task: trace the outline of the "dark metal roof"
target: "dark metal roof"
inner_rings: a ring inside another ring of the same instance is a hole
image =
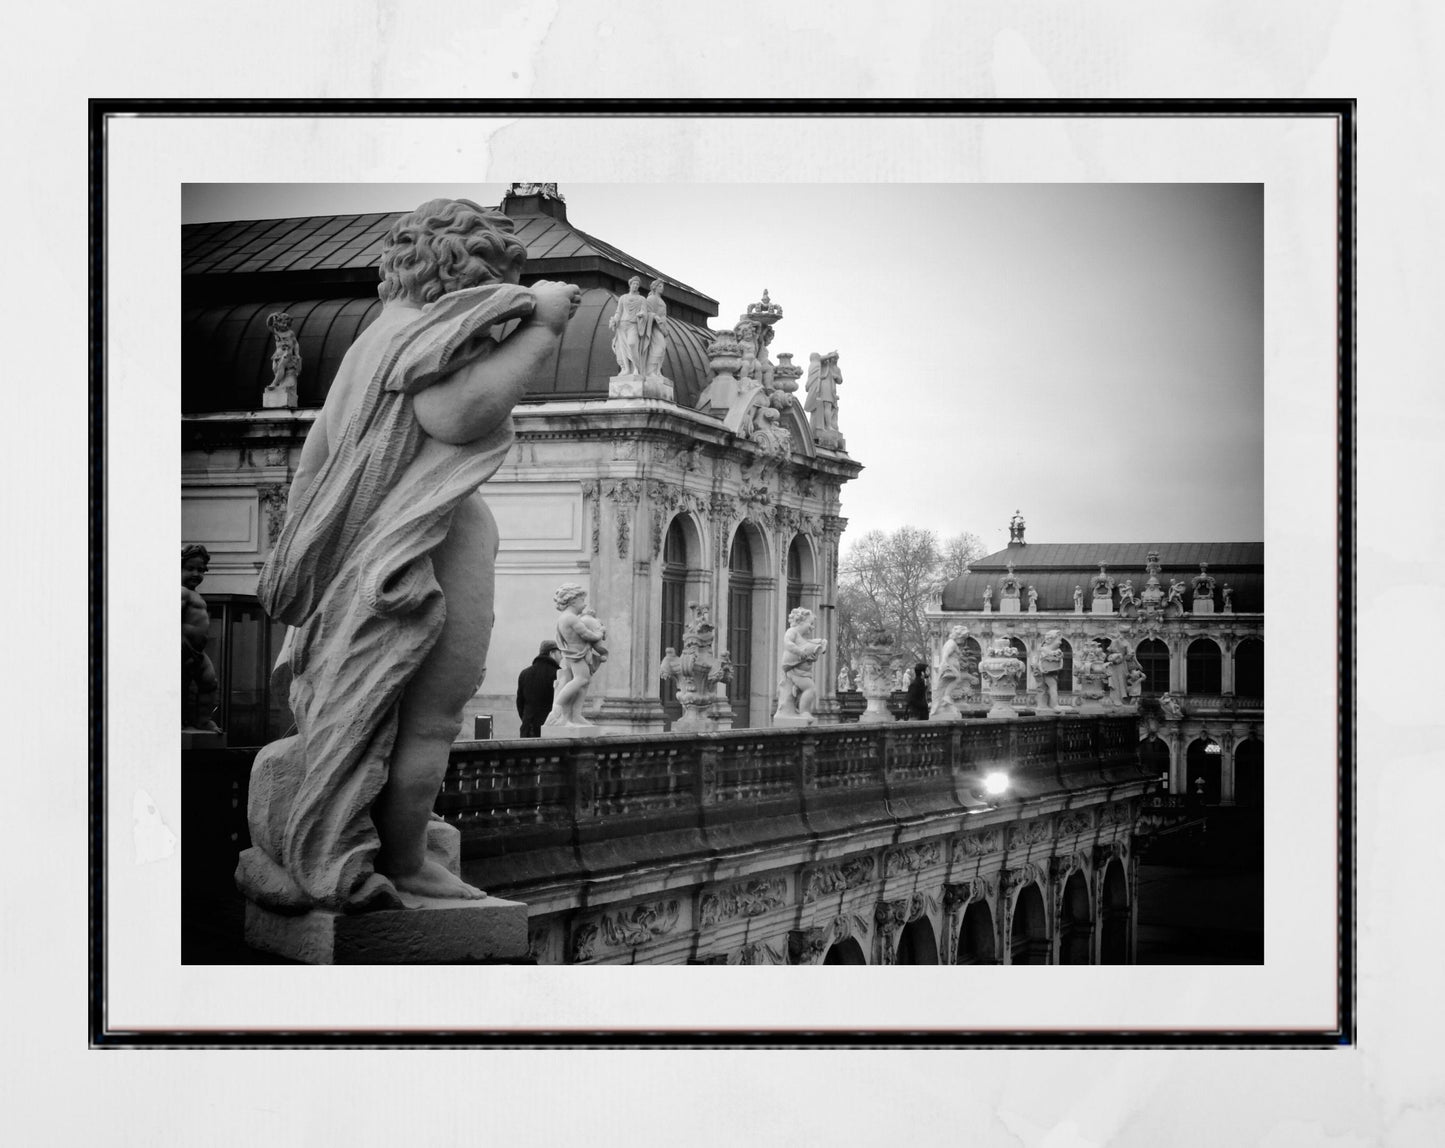
[[[269,314],[280,310],[291,314],[303,362],[297,394],[301,407],[320,407],[351,342],[379,315],[382,303],[375,295],[363,298],[289,299],[189,307],[183,311],[183,410],[189,414],[260,408],[263,388],[271,381],[274,341],[264,322]],[[567,325],[556,358],[538,374],[524,401],[606,397],[609,378],[618,372],[607,321],[616,307],[615,296],[603,288],[585,289],[579,308]],[[661,371],[674,382],[676,403],[692,409],[710,378],[706,350],[713,333],[668,316],[669,343]]]
[[[1167,588],[1170,578],[1186,583],[1185,602],[1190,601],[1193,577],[1199,573],[1199,563],[1206,562],[1216,583],[1216,608],[1222,605],[1221,590],[1226,582],[1231,586],[1233,610],[1244,614],[1264,611],[1264,546],[1263,542],[1177,543],[1046,543],[1011,546],[970,563],[970,573],[950,582],[943,592],[943,610],[981,610],[985,586],[992,585],[995,609],[999,596],[998,581],[1012,560],[1016,576],[1023,585],[1025,605],[1029,585],[1038,591],[1038,610],[1072,611],[1074,586],[1082,587],[1086,602],[1090,596],[1089,579],[1098,572],[1101,561],[1116,584],[1131,578],[1136,595],[1147,583],[1146,559],[1150,550],[1159,554],[1161,584]]]

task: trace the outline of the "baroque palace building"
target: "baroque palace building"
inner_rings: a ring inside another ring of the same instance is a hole
[[[1244,764],[1263,729],[1246,641],[1262,633],[1258,547],[1241,557],[1238,575],[1223,551],[1158,547],[1165,571],[1204,561],[1233,580],[1233,613],[1129,617],[1149,686],[1137,711],[985,719],[979,711],[925,723],[895,723],[879,701],[859,721],[840,722],[834,613],[843,485],[862,472],[831,413],[802,409],[804,368],[770,347],[784,312],[765,292],[730,324],[712,298],[573,226],[554,184],[512,184],[501,205],[529,253],[523,284],[543,278],[575,282],[583,293],[553,362],[514,411],[516,444],[482,491],[501,532],[490,672],[470,710],[495,719],[489,739],[465,725],[435,810],[461,833],[457,869],[470,882],[528,907],[527,959],[545,963],[871,964],[1116,963],[1135,959],[1139,820],[1163,773],[1182,785],[1197,744],[1216,745],[1220,800],[1241,797]],[[282,528],[299,451],[348,346],[376,315],[380,244],[399,213],[206,223],[183,227],[182,545],[203,544],[211,555],[204,582],[225,745],[196,741],[183,751],[185,817],[220,823],[207,853],[187,851],[188,881],[204,906],[230,885],[237,851],[248,844],[245,789],[255,748],[287,731],[291,715],[268,679],[284,633],[257,605],[256,578]],[[979,639],[1004,626],[1027,649],[1048,622],[1076,643],[1124,622],[1119,612],[1072,613],[1067,588],[1099,560],[1143,590],[1148,548],[1019,548],[983,561],[948,591],[934,615],[941,636],[961,618]],[[516,740],[515,677],[555,629],[554,589],[578,582],[607,628],[608,660],[589,695],[590,716],[615,728],[612,737]],[[830,649],[817,665],[817,724],[769,729],[788,612],[809,607]],[[621,309],[666,305],[661,362],[628,371],[611,325]],[[1040,616],[981,611],[977,593],[1027,553]],[[720,672],[701,695],[673,693],[687,659]],[[1183,716],[1150,716],[1149,702],[1166,689],[1182,694]],[[837,373],[836,353],[811,354],[808,375]]]
[[[950,583],[927,616],[932,628],[935,657],[954,625],[969,630],[965,642],[976,662],[996,637],[1005,637],[1028,667],[1026,696],[1037,686],[1032,657],[1049,631],[1060,630],[1065,664],[1058,680],[1062,705],[1081,708],[1086,700],[1074,687],[1073,663],[1080,650],[1096,640],[1135,661],[1140,675],[1134,698],[1108,698],[1104,704],[1115,712],[1137,714],[1141,760],[1153,767],[1168,793],[1195,798],[1210,806],[1262,806],[1264,787],[1264,543],[1027,543],[1023,518],[1015,515],[1007,548],[972,562],[967,572]]]
[[[482,491],[502,535],[496,571],[496,616],[487,677],[469,709],[462,736],[473,736],[472,714],[490,715],[500,738],[516,735],[515,678],[555,629],[552,593],[561,583],[580,583],[608,631],[609,662],[588,697],[596,720],[637,731],[662,731],[680,714],[673,685],[658,678],[667,647],[682,650],[691,602],[708,608],[733,672],[710,717],[721,727],[767,727],[776,691],[776,658],[790,607],[813,609],[820,637],[833,639],[841,486],[861,472],[839,433],[813,430],[796,395],[803,369],[769,345],[784,312],[766,293],[730,326],[708,329],[720,310],[715,300],[573,226],[554,184],[513,184],[501,204],[529,255],[522,283],[562,279],[582,287],[582,300],[551,363],[515,410],[516,445]],[[302,445],[347,347],[381,310],[377,289],[381,243],[398,213],[206,223],[183,227],[183,543],[206,545],[212,559],[202,590],[212,613],[211,655],[221,681],[219,721],[232,745],[262,745],[290,724],[284,698],[273,695],[267,678],[282,636],[255,603],[256,577],[283,525],[289,485]],[[622,373],[609,324],[635,276],[643,292],[660,280],[667,339],[658,379],[630,383]],[[819,667],[821,720],[837,720],[831,652]],[[763,383],[764,409],[736,401],[754,383]],[[289,352],[300,364],[278,388]]]

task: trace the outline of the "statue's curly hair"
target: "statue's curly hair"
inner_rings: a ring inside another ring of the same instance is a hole
[[[788,623],[789,627],[794,627],[813,617],[813,612],[807,608],[799,607],[789,612],[788,619]]]
[[[578,584],[568,583],[558,588],[554,593],[554,604],[556,609],[560,611],[566,609],[571,603],[586,595],[585,589]]]
[[[423,306],[450,292],[502,280],[513,269],[521,270],[526,258],[525,246],[513,237],[513,221],[500,211],[486,209],[469,200],[438,199],[429,201],[398,220],[389,231],[384,242],[378,293],[384,302],[400,298]]]
[[[199,557],[209,566],[211,558],[209,552],[205,546],[198,544],[192,544],[182,548],[180,561],[183,566],[190,558]]]

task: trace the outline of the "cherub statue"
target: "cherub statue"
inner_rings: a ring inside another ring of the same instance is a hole
[[[273,380],[265,389],[273,395],[284,393],[288,407],[296,404],[298,378],[302,364],[297,337],[292,328],[292,316],[284,311],[270,314],[265,323],[275,337],[276,343],[272,356]]]
[[[965,662],[965,644],[968,634],[967,628],[960,624],[952,627],[942,647],[939,664],[932,683],[932,702],[929,712],[930,717],[941,713],[947,716],[958,716],[957,701],[968,689],[978,689],[979,677],[970,673]]]
[[[601,644],[606,635],[605,629],[587,603],[585,590],[577,584],[562,585],[554,594],[554,603],[560,614],[557,626],[558,647],[563,659],[556,683],[553,708],[543,726],[595,725],[582,716],[582,707],[593,675],[608,656],[607,648]]]
[[[814,720],[813,710],[816,694],[813,673],[816,660],[827,648],[826,640],[813,638],[814,618],[813,612],[800,606],[790,612],[784,639],[776,716]]]
[[[429,824],[464,708],[484,676],[492,625],[497,525],[477,491],[505,460],[515,438],[510,410],[557,352],[564,328],[581,300],[576,285],[543,281],[520,287],[527,252],[506,215],[465,200],[437,199],[396,220],[385,238],[381,258],[380,313],[349,347],[301,452],[283,528],[259,579],[257,597],[268,616],[290,626],[273,681],[286,683],[297,732],[261,749],[252,769],[248,813],[253,847],[242,854],[236,881],[252,902],[291,913],[315,907],[348,912],[404,908],[408,897],[477,899],[485,895],[452,872],[445,855],[428,851]]]
[[[1064,659],[1061,631],[1054,629],[1046,632],[1040,645],[1031,659],[1031,667],[1036,678],[1039,700],[1038,709],[1054,711],[1058,709],[1058,678],[1063,666]]]
[[[215,733],[223,732],[212,718],[217,704],[218,681],[212,662],[205,651],[208,643],[210,619],[206,603],[196,589],[208,571],[210,555],[205,546],[191,545],[183,548],[181,553],[182,573],[181,625],[182,631],[182,728]]]

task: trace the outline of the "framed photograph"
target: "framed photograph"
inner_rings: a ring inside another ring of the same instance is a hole
[[[615,1045],[1329,1046],[1354,1040],[1352,632],[1354,109],[1345,101],[496,102],[92,102],[93,364],[96,658],[91,1037],[95,1045]],[[177,673],[159,586],[182,548],[182,663]]]

